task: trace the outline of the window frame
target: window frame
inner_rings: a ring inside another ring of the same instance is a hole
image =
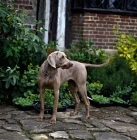
[[[105,8],[87,8],[85,5],[87,1],[88,0],[81,0],[83,2],[83,6],[81,7],[75,7],[76,2],[79,2],[80,0],[73,0],[72,5],[72,12],[77,13],[77,12],[80,13],[88,12],[99,13],[113,14],[126,15],[130,15],[137,16],[137,11],[133,10],[128,10],[127,7],[127,1],[129,0],[124,0],[124,9],[123,10],[113,9],[109,9],[108,6],[108,1],[110,0],[105,0],[107,1],[105,6],[107,7]]]

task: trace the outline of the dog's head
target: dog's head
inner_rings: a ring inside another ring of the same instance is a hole
[[[66,54],[64,52],[56,51],[54,52],[53,52],[48,56],[47,60],[50,65],[55,68],[59,68],[59,67],[63,69],[69,69],[73,64],[71,61],[67,59]]]

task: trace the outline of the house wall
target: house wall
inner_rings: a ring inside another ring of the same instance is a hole
[[[72,33],[71,33],[72,37],[72,42],[75,42],[82,39],[89,40],[93,41],[96,47],[104,49],[115,49],[115,44],[114,40],[116,36],[114,35],[113,30],[114,30],[116,25],[120,26],[119,27],[119,30],[125,33],[131,33],[137,36],[137,17],[128,15],[121,15],[105,14],[90,13],[86,12],[82,14],[80,13],[71,13],[71,17],[69,17],[69,21],[71,18],[72,22],[71,24],[72,28]],[[28,14],[28,19],[27,17],[26,24],[32,29],[36,28],[35,27],[35,21],[37,18],[37,0],[14,0],[14,6],[19,10],[23,9],[23,8],[27,10]],[[7,1],[9,0],[1,0],[7,4]],[[71,31],[70,29],[69,32],[71,32]]]
[[[25,9],[27,13],[27,17],[28,16],[26,20],[26,25],[28,25],[31,29],[35,29],[35,25],[37,10],[37,0],[14,0],[13,3],[14,7],[18,10],[20,10]],[[2,0],[7,6],[9,4],[8,0]]]
[[[83,14],[73,14],[72,21],[72,41],[74,42],[82,39],[89,40],[93,41],[96,47],[106,49],[115,49],[115,44],[114,40],[116,36],[114,35],[113,31],[118,24],[119,28],[119,31],[125,33],[131,33],[137,36],[137,17],[130,16],[124,15],[103,14],[91,13],[85,13]]]

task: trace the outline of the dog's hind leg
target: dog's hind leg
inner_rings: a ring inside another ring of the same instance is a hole
[[[78,110],[80,102],[79,98],[77,94],[77,87],[74,81],[73,80],[69,80],[68,82],[68,86],[70,91],[72,94],[75,101],[75,107],[74,112],[73,110],[70,114],[70,116],[73,116],[77,114],[78,112]]]
[[[81,97],[82,97],[85,104],[86,113],[84,117],[87,118],[89,117],[89,107],[90,103],[87,97],[87,95],[86,84],[81,84],[83,85],[78,85],[78,89],[81,95]]]
[[[38,118],[37,117],[37,121],[42,121],[44,116],[44,93],[45,89],[44,88],[40,88],[40,104],[41,102],[40,109],[40,114]]]

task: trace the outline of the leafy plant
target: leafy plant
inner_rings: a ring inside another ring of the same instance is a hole
[[[131,104],[136,105],[137,105],[137,92],[135,92],[137,91],[133,92],[130,100]]]
[[[30,63],[27,67],[27,70],[24,70],[23,74],[20,75],[20,79],[16,85],[16,87],[15,85],[11,94],[13,98],[19,97],[21,96],[22,98],[25,94],[29,94],[29,93],[33,94],[37,94],[39,89],[37,82],[37,76],[39,68],[38,64],[37,66],[36,64],[35,66]]]
[[[34,64],[38,63],[38,60],[37,53],[42,51],[44,43],[36,34],[38,32],[42,32],[46,31],[42,28],[39,29],[41,30],[32,30],[24,24],[24,22],[26,18],[27,13],[25,12],[19,13],[18,10],[15,10],[14,7],[5,7],[3,3],[1,1],[0,3],[1,11],[0,18],[2,19],[0,23],[0,29],[1,33],[0,38],[1,54],[0,56],[3,60],[3,63],[2,61],[1,65],[14,67],[16,63],[21,69],[28,65],[30,62]]]
[[[27,99],[31,99],[30,100],[34,102],[32,103],[37,102],[40,100],[40,95],[38,94],[34,94],[30,91],[28,91],[24,93],[24,97]]]
[[[97,94],[93,95],[92,96],[93,101],[100,103],[110,103],[110,99],[107,97],[102,96],[104,95],[95,95]]]
[[[27,106],[33,105],[33,101],[31,99],[20,97],[15,98],[13,99],[13,103],[16,105]]]
[[[47,58],[49,54],[55,51],[57,51],[56,46],[57,48],[58,43],[57,45],[57,41],[51,41],[47,44],[45,44],[43,49],[42,52],[44,58],[43,59]]]
[[[53,90],[47,89],[45,91],[45,103],[47,107],[53,107],[54,99],[54,97]]]
[[[115,57],[111,57],[109,64],[105,67],[103,67],[99,69],[93,68],[95,69],[88,69],[88,76],[87,80],[92,83],[96,81],[100,81],[103,85],[102,89],[101,90],[101,94],[108,97],[114,92],[115,92],[116,88],[117,87],[119,86],[121,88],[130,86],[131,80],[134,83],[136,83],[136,77],[135,73],[133,73],[129,67],[129,66],[124,58],[122,58],[117,55],[113,56]],[[135,86],[134,89],[135,91]]]
[[[0,103],[2,103],[6,102],[7,104],[11,104],[12,95],[13,89],[14,91],[14,86],[19,83],[20,79],[20,75],[19,68],[18,66],[13,67],[15,68],[7,67],[7,68],[5,71],[1,66],[0,69]]]
[[[30,63],[27,68],[27,70],[24,70],[24,72],[22,76],[21,80],[19,84],[20,86],[20,91],[24,92],[28,90],[31,90],[32,93],[37,93],[38,87],[37,82],[37,78],[39,67],[38,65],[34,65],[34,66]]]
[[[110,99],[111,101],[116,103],[127,104],[129,102],[124,101],[122,98],[114,96],[111,96]]]
[[[117,36],[117,38],[116,47],[118,51],[120,56],[126,59],[129,64],[129,65],[131,69],[132,70],[136,72],[137,72],[137,38],[130,34],[121,33],[118,31],[118,27],[116,27],[115,31],[114,31]]]
[[[70,49],[66,49],[65,52],[70,60],[73,60],[81,62],[96,63],[101,63],[106,60],[106,55],[104,51],[100,49],[96,48],[93,46],[93,42],[84,40],[80,40],[80,41],[71,44],[71,48]]]
[[[130,85],[128,86],[126,88],[126,86],[122,88],[118,86],[117,85],[116,89],[111,96],[115,97],[119,97],[122,98],[124,96],[122,95],[127,95],[131,94],[132,90],[132,85]],[[134,87],[134,82],[133,85]]]
[[[37,86],[35,86],[36,79],[36,75],[35,74],[35,78],[30,78],[31,74],[27,74],[27,78],[29,77],[32,81],[27,81],[28,79],[22,78],[22,74],[24,77],[24,70],[27,70],[27,68],[30,63],[34,66],[35,66],[40,63],[41,59],[41,55],[42,51],[46,45],[41,38],[37,36],[37,33],[42,33],[46,31],[45,29],[41,27],[34,30],[32,30],[27,26],[25,25],[25,21],[27,17],[27,15],[26,11],[19,11],[15,9],[12,5],[8,6],[10,5],[5,6],[1,0],[0,2],[0,20],[1,18],[0,27],[0,47],[1,51],[0,58],[2,60],[0,63],[0,73],[1,71],[0,78],[1,76],[0,85],[0,97],[3,98],[5,97],[5,100],[9,99],[10,101],[13,100],[11,96],[15,97],[20,96],[21,93],[28,92],[24,90],[26,89],[25,88],[33,93],[34,89],[36,90]],[[5,85],[6,89],[4,87]],[[19,80],[21,79],[22,81]],[[24,79],[24,84],[23,82]]]
[[[19,68],[17,65],[12,69],[11,67],[7,67],[7,68],[6,72],[2,72],[0,77],[3,79],[1,80],[5,82],[5,87],[6,89],[10,87],[10,85],[11,85],[15,86],[13,85],[18,84],[19,79],[20,75],[20,72],[16,69],[20,69]]]
[[[59,94],[61,104],[64,106],[68,105],[67,106],[74,104],[74,100],[72,95],[68,89],[68,85],[67,82],[63,84],[62,84],[60,88],[60,96]]]
[[[122,88],[118,86],[117,86],[115,91],[114,91],[112,95],[110,95],[110,100],[118,103],[130,104],[130,97],[132,94],[133,89],[136,84],[131,82],[129,85],[129,86],[126,87],[126,86]],[[124,100],[125,95],[126,97],[127,95],[128,99]]]
[[[53,108],[54,102],[54,97],[53,90],[47,89],[45,91],[45,104],[46,106],[51,108],[52,106]],[[58,108],[62,108],[60,107],[64,106],[64,102],[60,101],[58,103]]]
[[[99,82],[94,82],[89,84],[87,81],[87,91],[90,95],[91,97],[92,95],[93,94],[101,94],[101,90],[103,86],[103,84],[102,84],[98,81]]]

